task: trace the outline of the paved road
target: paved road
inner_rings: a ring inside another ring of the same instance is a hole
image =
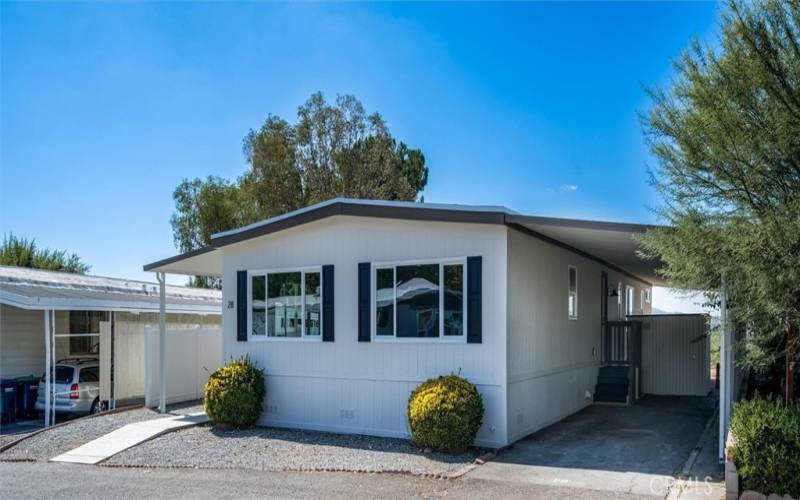
[[[0,463],[0,499],[40,499],[67,498],[88,499],[159,498],[182,499],[246,499],[265,498],[288,499],[323,498],[327,500],[371,498],[393,499],[402,498],[510,499],[560,499],[605,498],[602,493],[578,489],[539,485],[527,485],[472,479],[468,476],[457,480],[433,480],[401,475],[382,474],[261,472],[237,470],[145,469],[128,469],[53,463]],[[636,499],[641,497],[607,492],[605,499]]]

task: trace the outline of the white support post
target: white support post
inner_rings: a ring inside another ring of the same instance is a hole
[[[720,340],[720,381],[719,404],[719,458],[722,463],[725,459],[725,446],[732,408],[733,386],[732,332],[727,312],[727,298],[724,289],[721,295],[721,313],[720,318],[722,329]]]
[[[157,275],[157,279],[159,283],[159,376],[160,384],[159,409],[162,414],[166,413],[166,341],[165,318],[166,313],[165,280],[165,273],[160,271]]]
[[[44,310],[44,330],[45,352],[45,399],[44,403],[45,407],[44,416],[44,426],[47,427],[51,425],[50,418],[51,402],[50,397],[52,389],[51,372],[51,349],[50,326],[50,310]]]

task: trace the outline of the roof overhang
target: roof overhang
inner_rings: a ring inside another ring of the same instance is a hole
[[[151,263],[144,266],[144,271],[159,272],[174,274],[204,276],[222,276],[222,262],[221,251],[217,248],[213,246],[208,246],[200,249],[185,253]]]
[[[625,274],[641,279],[655,285],[665,285],[663,278],[655,271],[661,266],[660,262],[643,259],[637,252],[639,245],[635,237],[659,226],[551,218],[509,214],[505,217],[507,225],[547,240],[559,246],[565,246]]]
[[[337,198],[247,226],[215,234],[207,247],[145,265],[145,271],[193,275],[220,276],[222,272],[221,248],[230,245],[333,216],[340,215],[438,222],[502,224],[583,255],[625,274],[652,284],[661,285],[665,283],[656,272],[661,263],[642,259],[637,253],[638,244],[633,236],[659,226],[553,218],[523,215],[498,206],[476,206],[342,199]]]

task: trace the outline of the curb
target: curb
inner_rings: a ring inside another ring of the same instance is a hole
[[[332,468],[282,467],[260,469],[250,469],[232,466],[205,466],[183,465],[160,465],[138,464],[111,464],[102,462],[95,465],[99,467],[143,469],[184,469],[207,470],[248,470],[274,472],[290,472],[307,473],[328,472],[362,474],[389,474],[410,476],[438,480],[454,480],[460,478],[481,465],[496,458],[498,449],[479,456],[471,463],[455,471],[443,474],[416,472],[399,469],[372,470],[364,469]]]

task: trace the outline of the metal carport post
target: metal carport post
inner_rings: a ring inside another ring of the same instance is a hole
[[[165,319],[166,312],[165,279],[165,272],[157,272],[156,275],[159,285],[159,375],[160,383],[159,410],[162,414],[166,413],[166,342]]]

